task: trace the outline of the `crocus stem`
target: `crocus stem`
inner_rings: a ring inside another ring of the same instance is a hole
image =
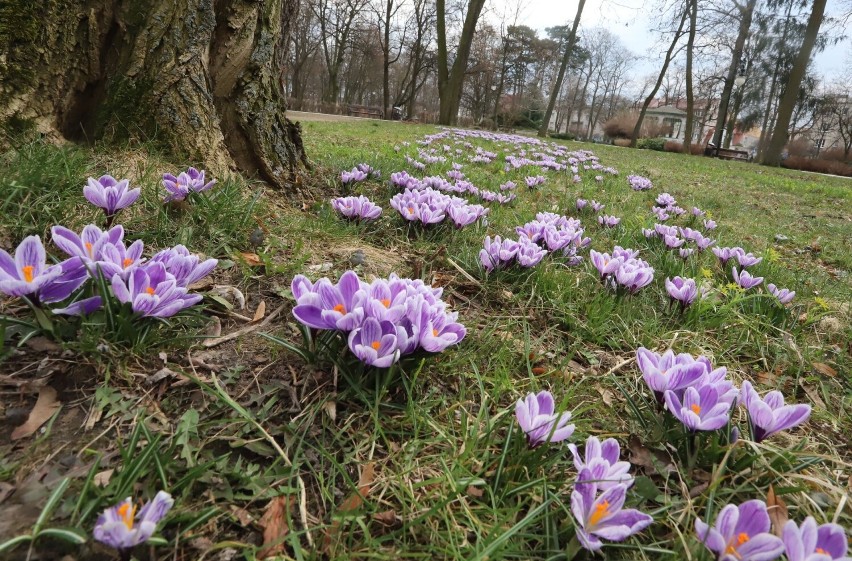
[[[110,229],[112,225],[115,218],[115,213],[111,214],[107,214],[106,217],[105,228],[106,230]]]
[[[566,547],[565,552],[565,557],[566,561],[570,561],[583,549],[579,541],[579,540],[575,534],[570,541]]]
[[[131,550],[130,548],[124,548],[117,550],[119,551],[119,555],[120,561],[131,561],[132,557]]]

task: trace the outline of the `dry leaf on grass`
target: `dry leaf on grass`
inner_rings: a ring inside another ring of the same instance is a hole
[[[376,513],[373,517],[374,520],[386,526],[394,526],[398,524],[401,520],[394,510],[387,510],[382,512]]]
[[[666,452],[659,450],[652,450],[646,447],[638,436],[632,435],[628,442],[628,449],[630,453],[629,461],[633,464],[642,467],[647,475],[661,474],[662,475],[675,472],[678,470],[672,462],[670,457]]]
[[[332,421],[336,421],[336,401],[332,400],[327,400],[323,406],[323,409]]]
[[[38,397],[35,405],[31,411],[26,422],[13,430],[10,440],[16,440],[30,436],[38,430],[44,423],[50,419],[62,404],[57,399],[57,394],[56,390],[49,386],[45,386],[40,389]]]
[[[330,551],[333,545],[337,543],[339,537],[341,521],[340,516],[359,509],[363,504],[371,491],[375,475],[375,462],[368,462],[364,466],[359,479],[357,492],[351,494],[341,503],[336,512],[333,520],[325,536],[323,548],[326,552]]]
[[[835,369],[828,365],[824,363],[818,362],[813,362],[812,367],[817,371],[830,377],[836,377],[837,373]]]
[[[265,315],[266,305],[265,301],[261,301],[256,310],[251,321],[256,322],[262,319]]]
[[[255,253],[242,252],[238,255],[244,262],[250,266],[262,266],[263,263],[259,256]]]
[[[782,538],[783,528],[788,519],[788,509],[784,501],[775,493],[773,485],[770,484],[766,499],[767,509],[771,521],[774,534]]]
[[[106,487],[109,483],[114,472],[114,469],[109,469],[96,473],[92,481],[96,487]]]
[[[289,532],[288,515],[290,504],[288,496],[279,496],[274,498],[269,502],[265,511],[259,523],[263,530],[263,547],[258,554],[258,559],[266,559],[276,555],[280,555],[284,553],[284,540]]]

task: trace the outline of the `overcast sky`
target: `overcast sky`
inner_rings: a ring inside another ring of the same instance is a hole
[[[635,74],[647,74],[658,70],[667,46],[656,45],[657,37],[651,30],[653,16],[649,17],[648,10],[657,3],[653,0],[587,0],[581,20],[581,27],[604,27],[616,34],[626,47],[638,55],[649,58],[637,64]],[[492,0],[490,19],[497,19],[503,11],[513,11],[520,1],[521,7],[520,23],[542,31],[548,26],[572,24],[578,2],[574,0]],[[828,82],[847,65],[852,63],[852,40],[848,38],[818,54],[816,60],[817,70]],[[827,14],[836,16],[841,10],[840,0],[828,0]],[[844,35],[852,34],[852,29],[846,28]]]

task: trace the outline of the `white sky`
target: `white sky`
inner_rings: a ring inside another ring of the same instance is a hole
[[[650,30],[654,24],[647,11],[658,3],[653,0],[587,0],[581,20],[581,27],[604,27],[616,34],[625,46],[636,54],[647,58],[637,64],[633,71],[638,76],[658,71],[659,64],[668,45],[656,46],[657,38]],[[514,13],[516,5],[520,4],[521,8],[519,24],[527,25],[543,32],[546,27],[571,24],[576,13],[578,0],[493,0],[490,4],[491,11],[490,19],[498,19],[505,10]],[[817,72],[828,81],[852,63],[852,40],[848,37],[841,42],[826,49],[816,57]],[[841,0],[828,0],[827,15],[838,15],[841,10]],[[852,35],[852,29],[848,24],[845,30],[837,30],[844,35]]]

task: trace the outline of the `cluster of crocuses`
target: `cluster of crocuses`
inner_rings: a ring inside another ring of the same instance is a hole
[[[144,243],[139,239],[127,246],[124,241],[124,228],[119,224],[105,231],[90,223],[79,234],[59,225],[53,227],[51,231],[53,244],[68,255],[68,259],[48,266],[46,249],[38,236],[29,236],[17,247],[14,258],[0,249],[0,292],[16,297],[25,297],[34,304],[48,304],[61,302],[68,299],[90,279],[102,278],[110,284],[113,296],[121,303],[129,304],[134,312],[143,317],[169,317],[199,302],[203,296],[189,293],[188,287],[211,272],[218,262],[214,259],[201,260],[181,245],[161,251],[147,261],[142,256]],[[80,290],[68,306],[52,310],[55,314],[88,315],[101,308],[105,293],[80,299],[84,290]],[[98,185],[117,186],[123,182],[104,182],[102,177]],[[86,188],[94,187],[91,180]]]
[[[617,289],[622,288],[631,294],[635,294],[641,289],[651,283],[654,277],[654,269],[645,261],[638,258],[639,251],[616,246],[611,253],[600,253],[594,250],[590,251],[590,260],[599,273],[600,280],[606,285]]]
[[[182,172],[176,177],[169,173],[163,174],[162,183],[167,192],[164,200],[165,202],[185,200],[191,193],[200,193],[208,190],[216,183],[215,179],[205,183],[205,171],[190,167],[186,172]]]
[[[489,235],[485,239],[483,248],[480,252],[480,262],[488,273],[496,269],[504,269],[514,265],[526,268],[534,267],[550,252],[561,252],[567,259],[567,265],[575,265],[581,263],[582,257],[577,254],[578,250],[585,248],[591,242],[590,238],[583,237],[584,231],[579,220],[548,212],[541,212],[536,215],[536,219],[516,228],[517,240],[496,236],[492,239]]]
[[[645,237],[649,239],[656,238],[662,240],[668,249],[678,249],[681,257],[686,258],[693,254],[696,249],[700,252],[714,245],[716,241],[703,235],[700,231],[685,227],[669,226],[664,224],[656,223],[653,229],[643,229],[642,232]],[[688,242],[694,243],[696,248],[683,247]]]
[[[357,221],[369,221],[378,219],[382,213],[382,209],[378,206],[369,200],[366,196],[361,195],[357,196],[339,197],[331,200],[332,208],[345,217]]]
[[[546,177],[541,175],[531,176],[525,177],[525,182],[528,188],[533,189],[546,182]]]
[[[628,175],[627,177],[628,183],[631,188],[636,191],[640,191],[649,190],[653,187],[651,180],[645,177],[637,175]]]
[[[704,546],[715,554],[720,561],[773,561],[785,554],[787,561],[850,561],[846,533],[840,525],[833,523],[818,524],[815,518],[808,516],[800,526],[793,520],[788,520],[782,528],[776,528],[776,533],[780,531],[781,538],[770,532],[771,522],[766,502],[754,498],[739,505],[729,504],[722,508],[711,526],[702,519],[696,519],[695,528],[697,538]]]
[[[341,182],[344,184],[357,183],[365,180],[369,177],[377,178],[381,175],[380,171],[376,170],[371,166],[365,163],[357,164],[352,170],[341,172]]]
[[[361,280],[354,271],[346,271],[335,284],[326,277],[313,283],[301,274],[293,279],[291,287],[296,303],[292,313],[300,323],[314,329],[339,331],[347,335],[348,346],[352,353],[365,364],[382,368],[389,367],[401,357],[422,350],[435,353],[460,342],[466,334],[464,326],[456,321],[459,314],[448,311],[446,303],[441,299],[442,289],[429,286],[418,280],[407,279],[392,275],[387,279],[377,279],[370,283]]]
[[[594,212],[599,212],[605,208],[605,204],[593,200],[589,200],[578,198],[576,201],[576,207],[578,211],[583,211],[587,206],[591,208]]]
[[[734,262],[731,273],[734,281],[738,286],[745,290],[757,287],[764,281],[764,277],[753,276],[746,268],[759,264],[763,258],[756,256],[740,247],[714,247],[713,251],[724,270],[729,262]],[[766,287],[769,294],[773,296],[783,305],[789,304],[795,296],[795,291],[780,288],[770,282]]]
[[[601,441],[592,435],[586,440],[584,454],[580,453],[576,445],[568,444],[578,473],[571,496],[571,512],[575,520],[577,538],[581,546],[590,551],[600,550],[604,544],[601,539],[618,542],[644,529],[654,521],[652,517],[637,510],[623,508],[628,490],[634,483],[634,477],[629,473],[630,463],[620,460],[620,445],[612,438]],[[556,443],[566,440],[573,434],[575,426],[569,423],[571,416],[570,412],[557,412],[553,395],[547,391],[542,391],[537,394],[530,393],[515,405],[516,418],[531,448],[547,443]]]
[[[659,405],[665,408],[691,432],[718,430],[728,425],[731,420],[732,408],[737,401],[748,413],[752,439],[759,442],[778,432],[792,428],[806,421],[812,408],[806,404],[785,404],[782,393],[770,390],[762,399],[750,382],[745,381],[738,390],[727,377],[726,367],[713,368],[709,359],[703,356],[695,357],[687,353],[676,354],[670,349],[661,355],[644,348],[638,348],[636,355],[636,360],[644,380],[653,393]],[[734,437],[740,433],[736,429]]]
[[[406,189],[403,193],[399,193],[391,199],[390,205],[400,213],[404,219],[410,222],[418,222],[425,226],[443,222],[447,216],[458,229],[471,224],[487,215],[491,211],[481,205],[468,203],[465,199],[449,196],[429,187],[416,189]]]

